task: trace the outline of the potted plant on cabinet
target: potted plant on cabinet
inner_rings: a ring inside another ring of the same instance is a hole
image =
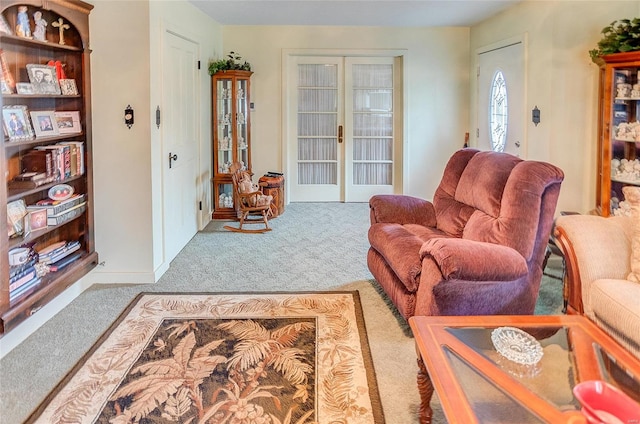
[[[632,19],[623,19],[614,21],[609,25],[602,29],[603,38],[597,43],[597,48],[589,51],[590,56],[593,62],[598,63],[601,61],[601,57],[607,55],[617,53],[622,53],[640,50],[640,18],[634,18]]]
[[[242,57],[237,53],[232,51],[227,55],[226,59],[220,59],[216,61],[211,62],[208,69],[211,76],[219,72],[224,72],[230,70],[234,70],[251,71],[251,65],[246,60],[242,62]]]

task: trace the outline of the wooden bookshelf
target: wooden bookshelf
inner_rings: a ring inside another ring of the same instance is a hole
[[[74,193],[85,194],[86,210],[72,219],[62,223],[8,238],[10,228],[6,207],[0,208],[0,230],[7,236],[0,249],[0,337],[31,316],[94,268],[98,262],[98,256],[95,251],[94,232],[91,111],[90,53],[89,45],[89,15],[94,6],[79,0],[3,0],[0,12],[11,33],[0,32],[0,44],[5,64],[11,76],[4,80],[19,83],[30,83],[26,64],[46,65],[50,61],[60,61],[67,79],[74,79],[78,94],[19,94],[13,85],[2,92],[2,111],[24,105],[27,111],[79,112],[81,128],[78,132],[37,137],[16,141],[9,138],[5,129],[4,148],[0,150],[0,170],[6,177],[4,183],[0,185],[0,201],[4,206],[11,202],[22,201],[27,205],[33,205],[40,200],[48,199],[48,190],[57,184],[66,184],[74,188]],[[16,175],[26,171],[22,165],[21,158],[28,152],[38,147],[65,143],[81,141],[84,170],[62,176],[57,180],[34,188],[22,189],[9,189],[8,184]],[[62,241],[80,241],[80,258],[58,271],[45,273],[37,284],[32,285],[18,296],[11,299],[10,274],[13,269],[9,262],[9,250],[25,246],[36,252]],[[40,11],[46,23],[44,40],[19,36],[16,32],[19,7],[26,6],[33,37],[35,29],[34,13]],[[60,43],[61,33],[59,24],[63,25],[62,33],[64,44]]]

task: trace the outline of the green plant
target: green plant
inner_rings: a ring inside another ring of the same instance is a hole
[[[623,19],[615,21],[606,27],[602,29],[603,38],[597,44],[598,48],[589,51],[590,57],[594,61],[601,56],[614,53],[640,50],[640,18],[634,18],[632,19]]]
[[[210,62],[208,70],[210,75],[214,75],[216,73],[221,71],[232,70],[240,70],[251,71],[251,65],[246,61],[242,62],[242,57],[238,54],[232,51],[226,56],[226,59],[219,59],[219,60]]]

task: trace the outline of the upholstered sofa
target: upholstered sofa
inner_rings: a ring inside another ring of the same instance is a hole
[[[368,234],[370,245],[367,259],[369,270],[405,319],[415,315],[463,315],[532,314],[537,300],[544,258],[563,175],[560,169],[548,163],[524,160],[508,154],[467,149],[462,149],[453,154],[448,162],[432,202],[408,195],[375,195],[370,200],[370,226]]]
[[[640,282],[633,280],[633,249],[634,232],[638,230],[634,218],[627,216],[617,216],[606,218],[595,215],[567,215],[556,218],[554,234],[556,243],[563,252],[566,268],[565,282],[566,286],[565,295],[567,303],[567,314],[584,314],[592,320],[636,356],[640,358]],[[640,255],[640,246],[635,246],[636,254]]]

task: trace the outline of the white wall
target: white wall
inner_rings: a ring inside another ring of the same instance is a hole
[[[125,283],[155,282],[169,265],[163,254],[162,211],[162,166],[167,164],[160,156],[161,130],[155,126],[155,112],[157,105],[162,109],[162,41],[164,32],[169,30],[199,43],[201,60],[199,109],[200,125],[200,154],[203,179],[198,191],[204,202],[203,217],[208,215],[209,173],[211,159],[210,106],[210,80],[206,69],[209,60],[221,50],[222,40],[220,26],[186,1],[140,1],[118,2],[98,0],[91,15],[93,86],[93,128],[96,218],[96,250],[104,264],[91,274],[94,282]],[[123,124],[123,110],[129,104],[135,109],[135,123],[130,130]]]
[[[471,28],[470,91],[470,126],[474,127],[476,108],[475,52],[478,48],[517,36],[526,35],[528,42],[528,62],[526,87],[527,95],[527,150],[523,156],[532,159],[548,161],[560,167],[566,175],[561,190],[557,211],[574,211],[585,213],[595,208],[598,80],[598,68],[590,59],[588,51],[595,48],[602,35],[600,30],[615,20],[636,17],[640,11],[640,1],[609,1],[525,1]],[[530,112],[535,105],[541,110],[541,123],[536,127],[530,120]]]
[[[283,49],[371,50],[378,49],[406,50],[405,70],[408,97],[406,114],[407,130],[404,135],[407,162],[405,171],[410,177],[406,182],[405,193],[430,198],[439,182],[446,161],[454,151],[462,147],[468,126],[469,54],[469,28],[397,28],[341,27],[265,26],[224,26],[223,31],[225,55],[232,50],[251,63],[254,73],[251,80],[251,100],[256,105],[252,116],[252,167],[256,176],[283,169],[282,156],[283,140],[281,127],[283,110],[281,57]]]

